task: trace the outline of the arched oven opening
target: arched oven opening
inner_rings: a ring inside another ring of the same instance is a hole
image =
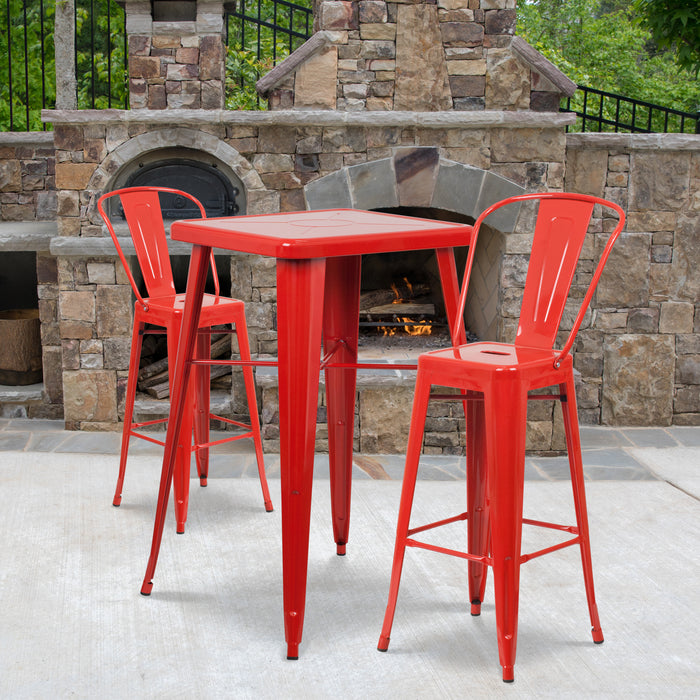
[[[185,191],[195,197],[202,203],[209,218],[235,215],[241,212],[236,199],[240,194],[240,190],[236,187],[221,173],[216,164],[209,164],[192,160],[178,158],[148,163],[140,163],[138,168],[126,180],[124,187],[145,186],[159,186]],[[178,219],[199,217],[199,211],[189,199],[165,193],[160,197],[165,219]]]
[[[202,150],[177,146],[145,150],[122,167],[111,185],[111,190],[132,186],[161,186],[185,191],[200,200],[204,206],[208,217],[228,216],[246,213],[247,204],[245,187],[235,171],[224,161]],[[165,218],[171,220],[199,216],[199,212],[186,201],[166,198],[162,200],[165,210]]]

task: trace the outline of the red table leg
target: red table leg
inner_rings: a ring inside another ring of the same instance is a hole
[[[351,495],[354,415],[355,405],[356,368],[330,368],[325,369],[326,399],[327,403],[331,499],[334,535],[338,555],[345,555],[348,538]],[[361,256],[329,258],[326,265],[325,300],[323,330],[323,343],[326,354],[336,348],[331,363],[357,363]]]
[[[187,387],[191,372],[191,360],[193,356],[201,307],[209,261],[210,247],[193,245],[188,276],[186,301],[184,307],[180,337],[178,344],[172,384],[174,392],[171,398],[171,406],[160,483],[151,551],[141,591],[142,595],[150,595],[153,585],[152,580],[157,563],[170,491],[178,449],[178,440],[183,439],[181,435],[183,424],[187,422],[186,415]],[[191,432],[188,432],[187,439],[191,441]]]
[[[184,404],[180,426],[177,436],[177,446],[173,479],[174,501],[174,507],[176,522],[176,531],[179,535],[184,533],[188,507],[193,417],[193,384],[191,380],[187,383],[188,389],[185,393]],[[168,330],[167,337],[169,365],[176,366],[177,350],[181,335],[181,323],[177,323],[175,328]],[[173,398],[175,394],[174,384],[177,380],[177,376],[174,372],[170,380],[170,394]]]
[[[439,270],[446,313],[451,331],[458,308],[460,290],[453,248],[435,249]],[[463,332],[458,340],[461,343],[466,343],[466,332]]]
[[[277,315],[279,374],[279,403],[284,609],[285,631],[288,659],[296,659],[302,635],[305,605],[310,516],[318,393],[324,283],[326,259],[300,260],[277,259]]]

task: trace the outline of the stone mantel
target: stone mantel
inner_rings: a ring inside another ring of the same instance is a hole
[[[68,257],[78,257],[93,256],[98,257],[107,256],[112,257],[116,256],[116,249],[110,237],[91,237],[57,236],[50,239],[49,249],[52,255]],[[180,256],[190,256],[192,244],[168,240],[168,250],[171,255]],[[131,238],[119,236],[118,240],[125,255],[132,256],[137,253]],[[220,251],[216,248],[214,252],[231,255],[231,251]]]
[[[164,110],[124,110],[108,109],[104,110],[42,110],[42,121],[56,125],[77,125],[142,124],[170,126],[236,125],[259,126],[273,125],[280,126],[325,126],[329,127],[352,126],[442,128],[480,129],[487,128],[563,128],[575,121],[575,113],[521,111],[435,112],[386,111],[342,112],[327,110],[298,110],[252,111],[174,109]]]
[[[54,143],[54,134],[50,131],[27,131],[23,132],[4,132],[0,133],[0,145],[5,146],[25,146],[52,147]]]

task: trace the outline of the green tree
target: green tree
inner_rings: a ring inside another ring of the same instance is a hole
[[[517,33],[542,53],[576,83],[687,112],[696,112],[700,104],[700,86],[691,73],[677,64],[675,53],[669,50],[661,51],[654,45],[650,32],[637,21],[632,5],[633,0],[531,0],[519,4]]]
[[[9,0],[0,11],[0,130],[7,130],[12,122],[17,130],[42,130],[40,111],[43,105],[51,106],[55,105],[55,79],[53,33],[54,3],[29,3],[22,0]]]
[[[693,72],[696,78],[700,70],[700,2],[696,0],[634,0],[633,9],[640,14],[639,22],[649,30],[656,45],[674,51],[679,66]]]
[[[6,0],[0,12],[0,130],[41,130],[44,126],[41,121],[41,109],[54,107],[56,98],[54,40],[55,5],[53,1]],[[76,0],[76,68],[78,88],[78,107],[85,108],[124,107],[127,102],[127,96],[124,13],[114,0]]]

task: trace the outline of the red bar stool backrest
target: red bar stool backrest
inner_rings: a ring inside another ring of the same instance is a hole
[[[466,264],[456,321],[453,325],[452,344],[456,348],[464,317],[464,310],[477,238],[484,221],[495,211],[509,205],[514,206],[529,200],[539,200],[528,269],[515,342],[516,346],[551,349],[554,345],[595,205],[614,210],[618,217],[617,224],[609,237],[580,306],[572,328],[555,362],[556,366],[570,350],[584,317],[613,246],[624,226],[625,214],[621,207],[614,203],[595,196],[572,193],[534,193],[515,196],[498,202],[485,210],[476,220]]]
[[[594,205],[591,201],[556,198],[540,200],[521,309],[519,323],[515,341],[516,345],[549,349],[553,347],[592,213]]]
[[[144,186],[114,190],[101,196],[96,207],[106,224],[136,296],[143,305],[147,305],[140,294],[114,228],[110,215],[105,209],[105,201],[113,197],[119,197],[136,252],[142,276],[150,297],[160,297],[175,294],[175,288],[160,200],[160,193],[176,194],[192,201],[200,211],[203,219],[207,217],[204,208],[196,198],[183,191],[162,187],[148,187]],[[214,264],[212,266],[217,294],[219,287]]]

